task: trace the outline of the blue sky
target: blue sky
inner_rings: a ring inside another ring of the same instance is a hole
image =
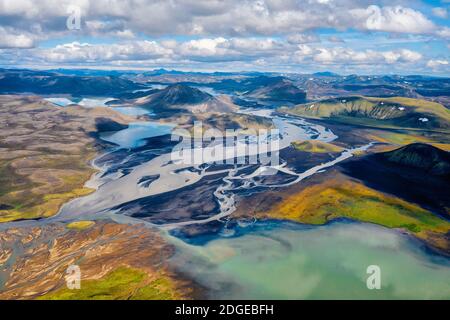
[[[340,73],[377,74],[423,74],[450,75],[450,0],[419,1],[393,0],[388,1],[346,0],[159,0],[99,0],[95,1],[83,0],[0,0],[0,65],[7,67],[53,68],[58,67],[76,68],[83,67],[109,69],[144,69],[165,68],[187,70],[222,71],[254,70],[308,73],[327,70]]]

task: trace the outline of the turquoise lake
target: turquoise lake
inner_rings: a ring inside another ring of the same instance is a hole
[[[183,271],[190,275],[210,292],[212,298],[236,299],[450,299],[450,266],[449,259],[429,252],[417,241],[397,231],[370,224],[347,222],[333,223],[329,225],[309,227],[279,222],[272,222],[244,232],[242,236],[228,238],[220,237],[212,240],[203,245],[190,245],[180,240],[173,240],[180,251],[173,261]],[[381,289],[368,289],[366,283],[368,276],[367,267],[371,265],[378,265],[381,271]]]

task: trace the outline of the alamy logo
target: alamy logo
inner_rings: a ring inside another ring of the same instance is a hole
[[[81,28],[81,8],[77,6],[72,5],[67,8],[67,12],[69,15],[66,21],[66,25],[69,30],[80,30]]]
[[[65,276],[66,284],[67,288],[71,290],[80,289],[81,287],[81,271],[79,266],[77,265],[71,265],[67,268],[66,273],[66,278]]]
[[[251,129],[227,129],[225,133],[212,127],[204,131],[202,122],[195,122],[192,130],[180,129],[175,129],[172,133],[172,141],[177,141],[179,142],[173,149],[171,153],[171,160],[175,163],[191,165],[212,164],[259,164],[267,166],[279,166],[280,134],[279,129],[261,129],[257,130]]]
[[[375,265],[370,265],[369,267],[368,265],[366,272],[370,275],[367,279],[366,284],[368,289],[370,290],[377,289],[381,289],[381,269],[379,266]]]

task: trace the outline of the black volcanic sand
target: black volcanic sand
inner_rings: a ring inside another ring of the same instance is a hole
[[[277,174],[271,175],[263,175],[255,177],[254,180],[259,183],[263,184],[267,186],[280,184],[287,183],[291,182],[297,179],[297,176],[288,174],[283,172],[277,172]]]
[[[296,149],[292,145],[280,151],[280,156],[281,160],[288,162],[288,167],[293,169],[295,172],[300,173],[305,171],[315,166],[332,160],[335,156],[325,153],[313,153],[301,151]]]
[[[121,210],[117,213],[121,213],[153,223],[158,224],[162,224],[205,219],[220,212],[219,206],[213,194],[219,185],[223,184],[223,179],[228,173],[223,173],[206,176],[200,181],[192,185],[176,190],[157,195],[147,197],[132,201],[114,208]]]
[[[357,129],[368,129],[367,127],[351,125],[345,125],[339,124],[335,122],[326,120],[321,121],[313,120],[308,119],[309,122],[314,123],[325,126],[339,137],[331,143],[338,145],[348,148],[348,147],[352,147],[364,145],[373,141],[361,134],[361,132]]]
[[[98,158],[94,163],[98,166],[103,166],[107,165],[108,169],[104,172],[103,176],[105,176],[120,171],[126,175],[134,167],[149,161],[163,153],[171,152],[170,151],[176,143],[170,140],[170,135],[165,135],[146,139],[146,144],[141,147],[133,149],[132,154],[129,149],[118,149],[105,154]],[[122,161],[126,160],[126,162]]]
[[[350,124],[344,124],[336,122],[331,120],[323,119],[313,119],[305,118],[306,121],[310,123],[323,126],[334,133],[338,138],[330,143],[346,148],[348,148],[365,145],[373,141],[365,137],[358,129],[370,129],[366,126],[361,126]],[[275,114],[289,119],[290,118],[297,119],[302,117],[293,116],[288,114],[283,113],[275,112]],[[373,129],[379,129],[378,127]]]
[[[213,193],[218,187],[224,183],[223,178],[227,176],[228,172],[205,175],[201,181],[189,186],[176,190],[135,200],[121,205],[114,208],[119,210],[118,213],[127,215],[157,224],[164,224],[206,219],[220,212],[220,207]],[[321,163],[331,160],[333,156],[328,154],[310,153],[299,151],[292,147],[290,147],[281,151],[280,155],[282,159],[289,159],[288,163],[288,167],[299,173],[304,171]],[[298,177],[281,172],[276,173],[278,174],[255,177],[253,181],[266,185],[264,186],[257,186],[253,183],[249,188],[241,188],[232,192],[241,197],[247,197],[253,194],[266,191],[273,188],[271,185],[284,184],[295,180]],[[252,174],[259,166],[257,165],[241,165],[235,176]],[[230,169],[232,165],[213,165],[206,170],[211,173],[218,170]],[[233,180],[233,188],[237,188],[243,185],[245,180]],[[149,177],[149,186],[157,177]]]
[[[299,173],[309,169],[323,162],[331,160],[334,156],[327,154],[316,154],[299,151],[294,148],[290,147],[281,151],[281,156],[289,160],[288,167]],[[245,223],[243,218],[238,222],[232,219],[227,222],[225,227],[223,222],[217,221],[201,224],[196,224],[187,226],[177,229],[172,234],[178,237],[187,238],[193,238],[199,235],[215,237],[220,232],[225,232],[227,228],[237,223]],[[251,188],[235,190],[232,192],[237,195],[238,200],[244,198],[248,197],[257,193],[261,193],[261,195],[270,190],[279,189],[274,187],[270,187],[270,185],[284,184],[294,180],[298,177],[279,172],[277,174],[257,177],[254,178],[255,181],[267,185],[265,186],[257,186],[251,185]],[[240,169],[235,176],[250,174],[259,167],[256,165]],[[235,180],[233,183],[233,188],[240,186],[245,180]],[[188,188],[194,196],[197,192],[194,188],[195,185]],[[202,195],[197,195],[196,199],[205,198],[201,201],[205,201],[208,199]],[[167,213],[162,215],[163,220],[167,218]],[[202,184],[201,180],[198,184]],[[213,168],[216,169],[215,165]],[[219,166],[216,167],[223,168]]]
[[[367,186],[380,191],[394,195],[406,201],[415,203],[430,211],[434,212],[447,219],[450,219],[450,217],[447,211],[450,206],[450,180],[449,176],[432,174],[428,170],[389,161],[385,155],[389,153],[379,153],[359,158],[342,163],[338,165],[343,172],[349,176],[356,178],[364,182]]]

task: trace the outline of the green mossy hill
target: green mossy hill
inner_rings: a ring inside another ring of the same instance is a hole
[[[175,106],[190,104],[194,104],[203,103],[209,100],[212,100],[212,96],[198,89],[184,85],[179,84],[175,84],[170,86],[155,93],[150,96],[150,101],[144,106],[152,108],[169,108]]]
[[[432,130],[450,130],[450,111],[440,104],[423,100],[404,98],[380,98],[358,97],[343,97],[324,100],[317,102],[301,104],[291,108],[285,107],[279,109],[279,111],[310,118],[323,119],[330,119],[341,122],[352,124],[381,127],[393,127],[412,128]]]

